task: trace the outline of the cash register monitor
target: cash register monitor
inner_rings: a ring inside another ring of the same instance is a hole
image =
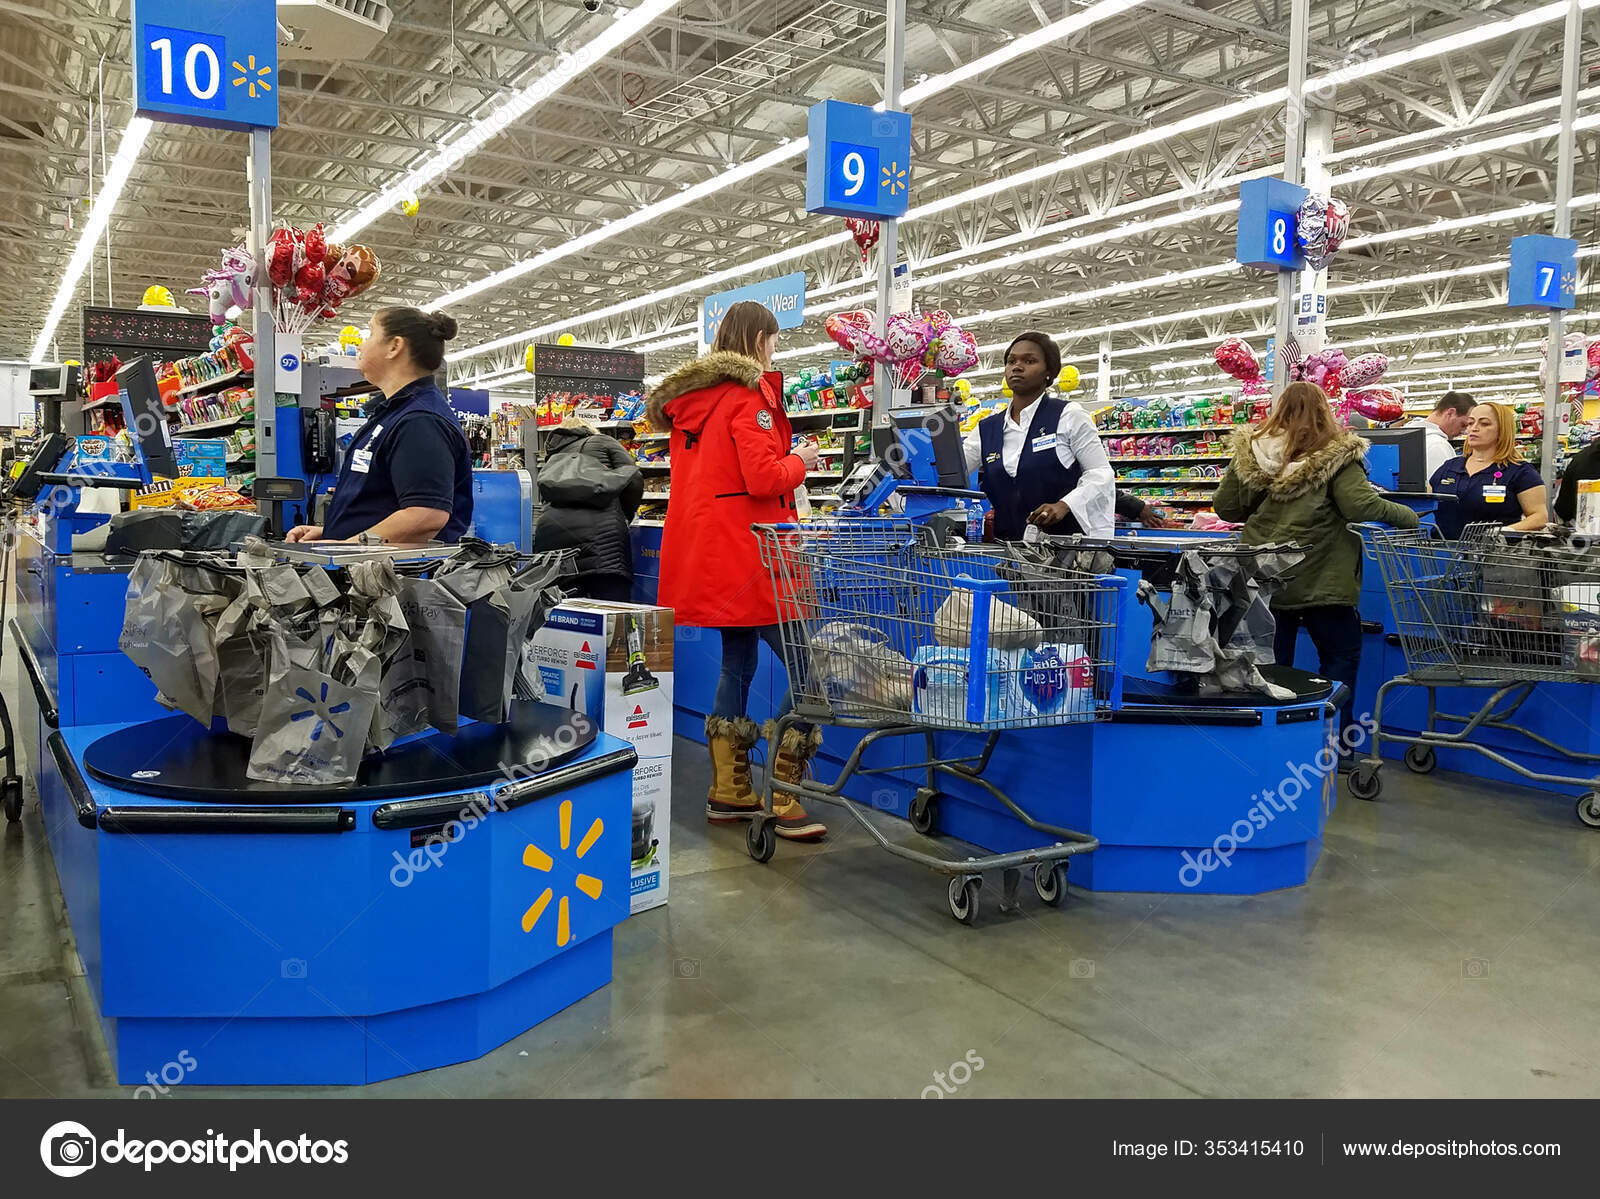
[[[1380,490],[1421,493],[1427,490],[1426,430],[1419,426],[1415,427],[1359,429],[1353,431],[1369,442],[1368,469],[1371,480]]]
[[[147,357],[139,357],[121,367],[116,374],[126,427],[139,455],[143,480],[147,484],[153,481],[153,475],[175,480],[180,472],[174,453],[168,423],[168,412],[161,398],[153,365]]]
[[[889,411],[890,422],[913,479],[918,484],[960,490],[967,490],[969,477],[963,453],[959,414],[955,408],[923,406]]]

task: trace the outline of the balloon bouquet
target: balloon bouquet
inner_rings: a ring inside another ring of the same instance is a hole
[[[1349,216],[1347,207],[1343,202],[1333,198],[1308,195],[1297,213],[1296,226],[1296,239],[1309,267],[1318,271],[1325,269],[1347,235],[1349,227]]]
[[[925,315],[918,312],[891,314],[881,336],[873,330],[872,314],[857,310],[830,315],[824,323],[828,335],[848,353],[888,365],[894,388],[913,388],[928,369],[937,370],[943,377],[953,379],[978,362],[975,337],[955,324],[949,312],[939,309]]]
[[[289,333],[304,332],[317,321],[335,316],[342,302],[365,291],[377,280],[380,269],[377,256],[364,245],[343,246],[328,242],[320,222],[305,231],[284,224],[274,230],[259,265],[243,244],[223,252],[221,266],[202,277],[206,286],[190,293],[208,295],[210,314],[215,326],[225,326],[234,310],[244,311],[253,307],[255,286],[263,271],[272,289],[271,317],[276,331]]]
[[[1346,423],[1352,411],[1376,423],[1387,423],[1400,419],[1404,413],[1403,398],[1394,388],[1374,386],[1387,370],[1388,358],[1379,352],[1350,359],[1340,350],[1331,349],[1308,355],[1290,365],[1289,374],[1291,381],[1308,381],[1320,387],[1331,399],[1336,416]],[[1269,392],[1261,364],[1250,344],[1242,338],[1227,338],[1215,348],[1214,357],[1219,367],[1227,374],[1243,383],[1242,395],[1263,400]]]

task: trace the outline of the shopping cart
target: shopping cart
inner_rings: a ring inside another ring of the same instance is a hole
[[[1577,816],[1587,826],[1600,828],[1600,776],[1551,774],[1532,770],[1473,737],[1483,729],[1518,734],[1580,766],[1600,762],[1600,755],[1573,751],[1516,722],[1516,717],[1539,683],[1600,683],[1600,548],[1547,536],[1507,534],[1494,525],[1469,525],[1458,540],[1441,540],[1432,529],[1399,531],[1375,525],[1362,525],[1367,554],[1378,561],[1407,663],[1407,672],[1384,682],[1377,691],[1373,748],[1348,777],[1353,796],[1376,800],[1381,790],[1382,742],[1406,744],[1405,763],[1414,773],[1425,774],[1436,768],[1436,748],[1470,749],[1532,781],[1586,788],[1577,803]],[[1426,727],[1416,736],[1384,730],[1384,701],[1396,687],[1423,687],[1427,694]],[[1489,697],[1470,716],[1439,711],[1437,691],[1441,687],[1485,690]]]
[[[754,526],[777,601],[793,706],[779,718],[777,739],[797,723],[866,729],[831,785],[808,778],[783,789],[846,810],[887,852],[947,876],[949,913],[964,924],[975,922],[983,872],[1003,872],[1001,911],[1016,911],[1022,870],[1030,866],[1040,901],[1055,907],[1064,897],[1068,860],[1099,845],[1093,836],[1039,821],[984,776],[1002,732],[1102,719],[1122,703],[1117,635],[1123,579],[1034,564],[1004,547],[941,546],[928,528],[897,519],[839,518],[807,524]],[[1023,825],[1049,840],[1035,849],[954,859],[932,854],[889,840],[843,790],[854,776],[923,770],[927,774],[908,811],[914,830],[929,835],[937,828],[940,779],[953,778],[982,789]],[[883,767],[865,767],[862,760],[878,742],[912,736],[924,738],[926,760]],[[747,827],[747,849],[758,862],[771,859],[776,841],[769,776],[762,811]],[[981,753],[941,760],[934,738],[941,731],[983,735]]]

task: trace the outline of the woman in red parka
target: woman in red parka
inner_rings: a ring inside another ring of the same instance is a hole
[[[794,493],[819,460],[815,444],[807,441],[792,449],[793,431],[784,410],[782,374],[771,367],[779,329],[775,317],[761,304],[745,301],[732,305],[720,324],[711,353],[669,375],[649,396],[649,417],[655,429],[671,433],[671,485],[662,545],[659,603],[674,610],[676,624],[717,629],[721,635],[722,666],[713,709],[705,724],[713,769],[706,816],[713,822],[748,820],[762,805],[751,785],[749,752],[761,735],[746,713],[761,640],[783,661],[774,589],[750,526],[796,520]],[[779,745],[770,743],[776,728],[770,721],[766,730],[777,834],[795,840],[820,840],[826,827],[807,814],[794,793],[780,790],[778,784],[799,782],[820,742],[819,730],[790,728]]]

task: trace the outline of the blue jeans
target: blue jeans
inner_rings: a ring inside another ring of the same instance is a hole
[[[712,715],[730,719],[747,715],[749,695],[759,662],[759,645],[764,640],[782,664],[784,660],[784,650],[778,625],[749,627],[729,627],[720,629],[722,648],[721,669],[713,707]],[[780,713],[788,709],[789,697],[786,693],[779,707]]]

